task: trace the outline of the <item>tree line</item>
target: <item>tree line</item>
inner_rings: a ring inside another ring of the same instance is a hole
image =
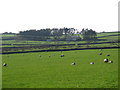
[[[59,41],[62,40],[60,41],[72,40],[76,41],[80,40],[93,41],[97,39],[97,37],[96,39],[97,34],[94,30],[90,29],[91,30],[85,29],[83,28],[81,32],[74,28],[69,28],[63,27],[65,28],[53,28],[51,29],[49,28],[37,30],[36,29],[21,31],[17,34],[17,38],[19,39],[26,40],[40,40],[38,41],[43,40],[51,40],[56,41],[54,40]]]

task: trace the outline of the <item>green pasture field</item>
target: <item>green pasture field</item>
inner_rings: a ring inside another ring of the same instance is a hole
[[[104,49],[101,51],[98,49],[94,50],[79,50],[73,51],[53,52],[44,52],[15,54],[3,54],[2,57],[2,63],[6,63],[9,65],[7,66],[2,68],[3,77],[2,78],[2,84],[3,88],[118,88],[118,49]],[[108,59],[113,61],[113,63],[105,63],[102,61],[106,58],[108,58]],[[72,61],[76,63],[76,65],[71,65]],[[60,57],[61,53],[62,54],[66,55],[64,57]],[[92,64],[91,66],[90,62],[94,62],[96,64]],[[99,55],[100,52],[102,52],[102,55]],[[110,56],[105,56],[108,54],[110,54]],[[39,56],[40,54],[41,56],[41,57]],[[50,54],[50,58],[49,56]]]
[[[17,35],[11,34],[3,34],[5,35],[1,34],[0,33],[0,38],[1,36],[4,37],[13,37]]]
[[[2,44],[57,44],[55,43],[60,44],[68,44],[81,43],[87,43],[84,41],[76,41],[78,42],[72,41],[66,41],[68,42],[64,41],[56,41],[58,42],[52,41],[51,42],[45,41],[33,41],[19,40],[4,40],[3,39]]]
[[[28,49],[26,48],[26,49],[24,49],[24,51],[34,51],[34,50],[53,50],[53,49],[75,49],[75,48],[78,48],[79,49],[79,48],[97,48],[97,47],[119,47],[120,45],[119,43],[88,44],[88,45],[86,44],[86,45],[78,45],[76,44],[76,45],[72,45],[72,46],[59,46],[60,47],[52,46],[52,47],[46,47],[44,48],[44,47],[40,47],[40,48],[29,48]],[[4,46],[0,46],[1,49],[2,47],[24,47],[24,46],[27,47],[27,46],[34,46],[34,45],[4,45]],[[8,51],[7,52],[18,52],[18,51],[23,51],[23,49],[12,49]],[[4,52],[4,51],[3,51]],[[6,52],[6,51],[5,52]]]
[[[68,42],[70,41],[65,42],[67,41],[56,41],[58,42],[50,41],[52,42],[44,41],[34,41],[20,40],[4,40],[3,39],[2,44],[36,44],[34,45],[39,44],[69,44],[82,43],[86,43],[86,41],[75,41],[77,42],[72,41]],[[118,40],[119,36],[110,36],[106,37],[102,37],[97,39],[103,39],[103,41],[96,41],[98,42],[102,42],[109,41]],[[97,37],[100,36],[113,35],[118,35],[119,32],[113,32],[111,33],[97,33]],[[13,35],[3,35],[3,37],[11,37],[15,35]],[[11,45],[10,46],[11,48]],[[4,47],[4,46],[3,45],[3,47]],[[7,45],[7,47],[8,47],[8,46]]]
[[[115,44],[111,43],[106,43],[104,44],[89,44],[88,47],[92,48],[99,47],[119,47],[120,45],[119,43],[113,43]],[[80,48],[87,48],[87,46],[88,45],[80,45],[79,49]],[[75,49],[75,46],[74,47]]]
[[[108,37],[101,37],[100,39],[107,39],[107,40],[118,40],[120,38],[120,36],[108,36]],[[98,39],[99,39],[99,38]]]
[[[97,37],[102,36],[112,35],[116,35],[120,34],[120,32],[109,32],[111,33],[107,32],[109,33],[105,32],[107,33],[97,33]]]
[[[2,43],[5,44],[57,44],[55,43],[60,44],[68,44],[81,43],[87,43],[84,41],[78,41],[76,42],[72,41],[68,42],[70,41],[65,42],[67,41],[56,41],[58,42],[50,41],[52,42],[44,41],[34,41],[20,40],[3,40]],[[116,40],[120,37],[118,36],[109,36],[107,37],[102,37],[97,39],[100,39],[113,40],[117,39]],[[97,36],[101,36],[112,35],[118,35],[118,32],[114,33],[98,33]],[[104,41],[96,41],[99,42],[106,42]]]

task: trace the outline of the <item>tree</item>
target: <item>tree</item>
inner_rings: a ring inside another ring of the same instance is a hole
[[[32,29],[24,31],[20,31],[19,34],[16,35],[20,38],[18,39],[29,40],[45,40],[49,39],[60,40],[66,40],[66,36],[69,35],[74,35],[75,33],[75,29],[73,28],[63,28],[57,29],[59,28],[55,28],[49,29],[51,28],[48,28],[44,29],[39,29],[41,30]],[[61,36],[63,36],[64,34],[65,38]]]
[[[71,35],[75,34],[75,31],[77,31],[73,28],[65,28],[64,26],[63,30],[64,36],[65,34],[65,40],[67,36],[67,35]]]
[[[97,37],[97,33],[91,29],[90,30],[86,29],[83,28],[81,32],[82,38],[84,40],[87,42],[87,47],[89,47],[89,45],[91,42],[95,42],[97,38],[96,35]]]
[[[20,31],[18,35],[21,37],[21,38],[27,40],[25,39],[30,40],[45,40],[49,38],[50,38],[51,32],[52,31],[48,28],[46,29],[34,30],[36,29],[32,30]]]
[[[91,29],[90,30],[86,29],[82,29],[81,34],[83,38],[83,40],[87,41],[91,41],[89,42],[94,41],[98,38],[95,36],[97,36],[96,32]]]
[[[53,28],[51,32],[52,37],[53,35],[54,40],[59,40],[60,38],[63,34],[63,29]]]

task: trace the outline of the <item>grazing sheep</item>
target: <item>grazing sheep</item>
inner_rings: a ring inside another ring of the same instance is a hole
[[[71,64],[71,65],[75,65],[77,63],[74,62],[72,63]]]
[[[98,54],[101,55],[102,55],[102,53]]]
[[[102,51],[102,49],[99,50]]]
[[[107,63],[108,61],[108,59],[104,59],[104,62]]]
[[[90,62],[90,64],[94,64],[94,62]]]
[[[107,54],[107,56],[110,56],[110,54]]]
[[[109,61],[109,63],[113,63],[113,61]]]
[[[8,65],[5,63],[2,65],[5,67]]]
[[[64,57],[64,55],[62,54],[59,56]]]

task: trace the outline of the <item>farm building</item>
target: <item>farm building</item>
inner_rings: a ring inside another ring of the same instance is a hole
[[[80,36],[67,36],[66,39],[68,41],[75,41],[81,38],[80,37]]]

